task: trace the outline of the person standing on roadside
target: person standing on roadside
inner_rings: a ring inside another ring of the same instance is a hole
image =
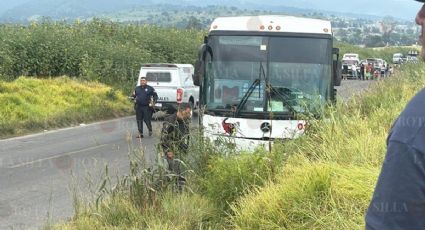
[[[152,126],[151,122],[154,103],[158,100],[158,96],[154,88],[148,85],[147,84],[147,80],[143,75],[140,79],[140,85],[135,88],[133,95],[135,102],[136,117],[139,134],[138,137],[143,139],[143,121],[144,121],[149,131],[149,136],[153,135],[152,134]]]
[[[425,229],[425,108],[423,105],[425,101],[425,89],[422,89],[407,105],[401,113],[391,128],[387,141],[387,149],[385,158],[365,219],[367,230],[384,230],[401,229],[405,230],[416,229]],[[416,23],[421,26],[421,31],[420,41],[423,48],[425,45],[425,3],[417,14],[416,19]],[[421,57],[425,60],[425,51],[422,47]],[[425,0],[415,0],[424,3]]]
[[[390,68],[388,63],[386,66],[385,73],[385,77],[388,77],[389,75],[389,70]]]
[[[365,80],[365,67],[364,63],[361,63],[360,70],[360,78],[361,80]]]
[[[372,63],[368,63],[366,72],[367,74],[366,73],[367,80],[373,79],[373,68],[374,70]]]
[[[354,63],[352,66],[351,64],[351,69],[353,78],[356,79],[357,79],[357,67]]]
[[[189,144],[190,126],[192,110],[189,104],[183,102],[178,108],[176,112],[164,118],[163,127],[161,131],[160,144],[163,149],[172,149],[177,151],[177,154],[187,153],[188,148]]]

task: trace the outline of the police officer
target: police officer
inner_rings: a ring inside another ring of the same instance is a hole
[[[425,107],[423,106],[425,99],[425,89],[422,89],[407,105],[401,113],[393,125],[387,139],[387,149],[385,158],[378,181],[376,185],[374,193],[366,215],[366,230],[384,230],[401,229],[406,230],[415,229],[425,229],[425,140]],[[425,5],[423,5],[416,17],[416,23],[422,27],[421,32],[420,42],[422,46],[422,57],[425,61]],[[424,3],[425,0],[416,0]]]
[[[151,121],[153,110],[153,106],[155,102],[159,98],[154,88],[148,85],[147,84],[147,79],[143,75],[140,79],[140,85],[135,88],[133,95],[135,99],[135,103],[136,117],[138,128],[139,134],[138,138],[143,138],[143,121],[145,122],[147,127],[149,131],[149,136],[153,135],[152,134],[152,128]]]

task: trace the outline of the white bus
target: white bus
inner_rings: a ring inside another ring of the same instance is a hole
[[[220,17],[214,20],[199,52],[199,58],[196,64],[194,80],[196,85],[200,85],[200,123],[204,136],[218,145],[223,142],[232,144],[239,150],[252,150],[262,145],[269,149],[274,140],[283,140],[296,138],[304,133],[305,125],[304,115],[308,114],[317,117],[321,115],[326,104],[334,100],[336,92],[334,86],[339,85],[341,80],[338,49],[333,48],[332,29],[329,21],[288,16],[265,16]]]

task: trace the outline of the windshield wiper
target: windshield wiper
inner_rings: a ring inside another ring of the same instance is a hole
[[[260,61],[259,76],[257,79],[256,78],[248,90],[243,97],[241,101],[237,106],[234,116],[238,116],[242,108],[246,103],[253,92],[258,85],[259,87],[259,97],[261,97],[261,89],[260,82],[261,84],[261,79],[264,79],[266,82],[266,78],[263,65]]]
[[[258,85],[260,85],[260,79],[255,79],[253,83],[252,83],[250,87],[241,100],[241,102],[237,105],[236,110],[234,114],[235,117],[238,116],[242,108],[246,103],[253,92],[257,86]]]

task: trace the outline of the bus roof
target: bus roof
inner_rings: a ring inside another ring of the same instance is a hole
[[[220,17],[215,19],[211,24],[210,31],[246,31],[269,32],[278,32],[301,33],[324,34],[332,35],[331,23],[330,21],[324,20],[307,18],[290,16],[272,15],[262,15],[260,16],[251,16],[229,17]]]

